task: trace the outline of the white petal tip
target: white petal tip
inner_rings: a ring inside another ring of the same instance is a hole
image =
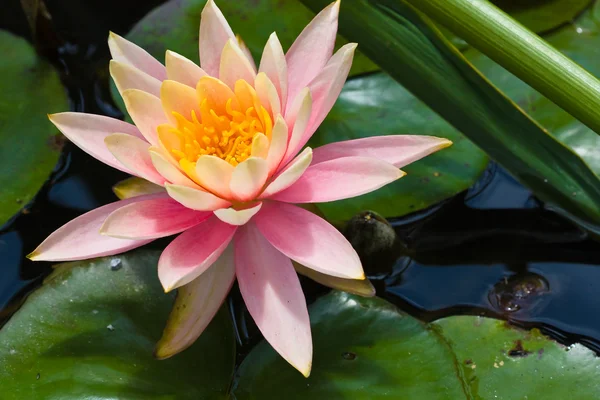
[[[309,362],[307,366],[303,367],[297,366],[298,365],[293,365],[305,378],[309,378],[309,377],[311,373],[312,366],[312,362],[313,361]]]
[[[406,175],[408,174],[402,170],[398,169],[398,173],[396,179],[399,179],[405,176]]]
[[[440,149],[446,148],[454,144],[453,143],[451,140],[449,140],[444,138],[440,138],[440,142],[437,148]]]
[[[202,14],[205,14],[203,13],[210,10],[208,9],[212,9],[217,8],[215,3],[214,0],[208,0],[205,5],[202,11]]]
[[[173,281],[169,279],[164,279],[167,277],[159,275],[159,281],[160,281],[163,288],[165,294],[167,294],[176,289],[180,286],[179,284],[179,280],[177,280]]]
[[[164,360],[169,358],[176,354],[167,348],[162,345],[160,341],[156,346],[156,347],[153,354],[154,358],[158,360]]]

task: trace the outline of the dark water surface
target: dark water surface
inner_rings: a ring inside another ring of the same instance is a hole
[[[600,297],[600,245],[588,239],[582,231],[548,210],[524,188],[495,164],[491,164],[484,176],[468,191],[429,210],[392,221],[399,243],[391,263],[366,263],[373,274],[378,293],[404,310],[426,321],[457,314],[488,315],[506,319],[522,327],[538,327],[563,343],[582,342],[600,353]],[[68,143],[53,176],[34,201],[16,218],[0,230],[0,325],[18,306],[26,294],[35,288],[50,270],[50,263],[33,263],[25,258],[47,235],[66,222],[87,211],[115,200],[110,187],[127,175],[102,164]],[[73,110],[117,116],[121,115],[111,101],[108,86],[108,49],[106,43],[108,30],[124,35],[135,22],[162,1],[70,0],[46,0],[58,38],[52,45],[39,41],[41,49],[59,69],[72,101]],[[18,0],[3,0],[0,27],[32,39]],[[259,338],[243,310],[238,293],[234,291],[230,300],[243,344],[252,344]],[[309,299],[323,292],[323,288],[304,281]]]

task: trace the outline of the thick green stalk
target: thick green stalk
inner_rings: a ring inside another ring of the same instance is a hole
[[[600,81],[570,59],[559,52],[535,34],[528,30],[487,0],[405,0],[413,6],[453,32],[551,100],[596,132],[600,134]]]

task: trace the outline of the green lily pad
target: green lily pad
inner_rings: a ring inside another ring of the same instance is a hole
[[[0,147],[0,185],[2,192],[0,199],[0,226],[6,222],[34,197],[50,175],[58,160],[62,146],[59,133],[46,118],[48,113],[68,110],[69,104],[65,90],[62,86],[57,73],[50,64],[37,56],[33,47],[25,40],[5,31],[0,30],[0,53],[2,57],[0,64],[0,139],[3,143]]]
[[[367,299],[338,292],[332,292],[312,305],[310,310],[314,347],[314,362],[312,375],[307,380],[291,367],[264,342],[258,345],[243,362],[235,376],[233,395],[237,400],[278,398],[293,399],[347,399],[452,400],[494,399],[503,400],[526,399],[597,399],[600,395],[600,361],[591,350],[577,344],[567,348],[543,336],[536,330],[529,332],[511,327],[502,321],[472,316],[451,317],[426,325],[399,311],[389,303],[377,298]]]
[[[374,399],[420,400],[429,399],[464,399],[463,388],[457,376],[457,369],[454,356],[445,342],[439,338],[435,332],[428,330],[424,324],[411,317],[401,313],[393,306],[378,298],[367,299],[342,292],[333,292],[314,303],[310,308],[310,312],[314,349],[313,367],[311,376],[307,379],[290,366],[265,342],[260,343],[244,361],[237,372],[233,392],[236,400],[261,399]]]
[[[373,210],[385,217],[397,217],[429,207],[466,189],[472,185],[486,168],[489,159],[483,152],[448,123],[386,74],[378,73],[349,80],[332,110],[309,143],[314,148],[328,143],[371,136],[408,134],[429,135],[447,138],[453,141],[453,145],[403,168],[407,175],[401,179],[368,194],[351,199],[317,205],[329,220],[338,223],[346,221],[359,212],[366,210]]]
[[[473,399],[495,399],[502,400],[525,399],[596,399],[600,397],[600,361],[592,351],[581,345],[577,344],[568,348],[548,339],[535,329],[529,332],[510,327],[505,321],[469,316],[458,316],[443,319],[433,323],[450,345],[455,353],[462,370],[462,375]]]
[[[217,0],[217,4],[224,14],[235,33],[240,35],[258,63],[267,39],[272,32],[276,32],[284,49],[288,48],[306,25],[311,21],[315,14],[297,0]],[[159,60],[164,61],[166,49],[177,52],[195,62],[199,62],[198,49],[198,38],[200,15],[207,0],[171,0],[152,11],[134,26],[127,38],[144,48]],[[354,74],[377,70],[378,67],[358,51],[350,74]],[[348,42],[339,36],[336,44],[338,48]]]
[[[159,252],[141,250],[119,256],[62,264],[28,300],[0,331],[0,380],[3,400],[44,399],[143,399],[225,399],[234,368],[235,346],[232,326],[227,312],[222,310],[194,345],[182,353],[168,360],[160,361],[153,358],[154,347],[160,337],[174,300],[173,296],[164,294],[155,273]]]
[[[600,174],[600,154],[597,150],[600,146],[600,136],[535,90],[476,50],[469,50],[464,54],[478,69],[506,94],[553,135],[583,158],[596,174]],[[600,56],[600,2],[596,2],[593,7],[578,19],[574,25],[569,25],[554,33],[544,36],[545,40],[586,69],[596,77],[600,77],[600,64],[597,60]]]

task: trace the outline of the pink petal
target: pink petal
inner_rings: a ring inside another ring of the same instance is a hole
[[[190,179],[184,174],[168,159],[165,156],[161,150],[151,147],[149,151],[152,163],[160,175],[161,175],[168,181],[173,184],[187,186],[191,188],[199,189],[199,186]]]
[[[282,109],[280,97],[275,86],[263,71],[255,77],[254,87],[262,105],[274,118],[282,114]]]
[[[306,131],[311,116],[312,108],[312,97],[308,88],[305,88],[298,96],[291,108],[290,113],[286,117],[287,126],[292,129],[287,148],[283,161],[284,165],[297,154],[301,147],[306,143],[304,140]]]
[[[232,204],[228,201],[218,197],[211,193],[199,189],[195,189],[187,186],[175,185],[167,184],[166,186],[169,196],[186,207],[192,209],[200,211],[211,211],[228,207]]]
[[[264,72],[272,83],[276,89],[280,100],[281,100],[280,107],[281,110],[285,110],[287,97],[288,76],[287,63],[281,44],[276,34],[277,33],[272,33],[269,38],[264,49],[259,68],[259,72]]]
[[[306,144],[330,111],[340,94],[349,73],[351,67],[355,49],[357,45],[354,42],[341,47],[330,60],[322,71],[309,85],[311,92],[313,102],[310,120],[302,138],[298,143],[296,151]]]
[[[160,91],[160,96],[165,115],[170,119],[171,123],[175,126],[177,126],[177,121],[173,114],[173,113],[177,113],[183,116],[188,120],[192,120],[192,111],[195,113],[196,117],[200,118],[199,98],[198,100],[196,89],[178,82],[170,80],[166,80],[162,84]]]
[[[229,186],[232,175],[234,170],[233,166],[224,160],[218,157],[210,155],[204,155],[199,157],[196,163],[196,171],[199,182],[204,188],[223,198],[231,198],[231,192]]]
[[[141,201],[126,205],[114,211],[109,215],[100,229],[101,234],[117,238],[136,239],[153,239],[172,235],[188,229],[202,222],[210,216],[210,212],[201,212],[189,209],[169,197]]]
[[[142,48],[114,33],[110,31],[108,42],[109,47],[113,60],[130,65],[157,79],[161,81],[165,79],[167,75],[164,66],[157,60]]]
[[[447,139],[430,136],[408,135],[391,135],[389,136],[378,136],[332,143],[320,147],[314,150],[313,159],[313,165],[322,162],[344,157],[361,156],[376,158],[387,162],[399,168],[403,167],[430,154],[449,146],[453,143]]]
[[[266,188],[261,195],[260,198],[267,198],[275,194],[288,188],[298,180],[310,165],[312,160],[312,149],[308,147],[293,160],[287,166]]]
[[[339,231],[323,219],[316,215],[299,207],[289,204],[277,202],[269,202],[264,204],[260,212],[255,218],[254,222],[266,239],[278,250],[287,256],[301,264],[322,273],[341,278],[350,279],[364,279],[365,277],[359,257],[351,245]]]
[[[213,0],[208,0],[201,14],[199,41],[199,49],[201,66],[206,73],[214,77],[218,77],[221,55],[227,41],[231,38],[235,39],[235,36],[225,18],[220,10],[215,4]]]
[[[158,146],[158,141],[157,127],[168,122],[163,110],[161,101],[158,97],[139,90],[131,89],[123,92],[122,95],[127,110],[133,121],[148,142],[154,146]]]
[[[155,352],[155,357],[159,359],[168,358],[186,349],[195,342],[216,314],[231,288],[235,279],[235,266],[232,246],[229,246],[214,264],[199,277],[186,285],[179,288],[174,306],[161,339],[158,343]]]
[[[296,262],[292,262],[297,273],[305,276],[325,286],[335,289],[365,297],[372,297],[376,295],[376,291],[374,287],[368,279],[348,279],[340,278],[318,272],[313,269],[303,266]]]
[[[112,167],[130,174],[133,173],[121,164],[106,147],[104,140],[108,135],[118,132],[126,133],[139,138],[143,138],[137,127],[128,123],[115,119],[99,115],[69,112],[55,114],[49,115],[50,121],[70,140],[76,145],[91,156]]]
[[[287,189],[274,195],[271,199],[294,203],[311,203],[326,202],[355,197],[375,190],[402,177],[406,174],[389,163],[377,159],[366,157],[347,157],[323,162],[309,167],[296,183]]]
[[[244,54],[247,58],[251,65],[255,73],[256,71],[256,65],[250,50],[239,34],[236,34],[236,39],[237,43]]]
[[[219,79],[229,86],[232,90],[235,86],[235,83],[240,79],[250,83],[254,82],[256,75],[255,69],[237,43],[236,39],[229,39],[226,43],[221,56],[219,75]]]
[[[281,356],[305,376],[309,377],[312,361],[312,343],[309,317],[304,296],[296,273],[289,259],[273,247],[261,234],[253,224],[249,224],[239,229],[234,239],[236,272],[241,293],[249,312],[265,338]]]
[[[220,220],[226,223],[231,225],[240,226],[245,224],[261,209],[262,203],[258,203],[258,204],[248,208],[237,210],[233,208],[226,208],[215,210],[214,213]]]
[[[207,75],[200,67],[190,60],[181,55],[169,50],[167,50],[165,59],[166,65],[167,76],[169,80],[173,80],[189,86],[195,89],[198,82],[201,77]],[[162,80],[168,79],[166,78]]]
[[[165,178],[159,174],[152,162],[149,151],[151,145],[144,140],[127,134],[116,133],[106,137],[104,141],[108,149],[120,163],[128,169],[132,171],[134,175],[138,176],[158,185],[164,186]]]
[[[161,255],[158,265],[158,275],[162,285],[166,292],[187,284],[200,276],[219,258],[233,237],[237,227],[222,222],[217,218],[213,216],[198,225],[182,233],[167,246]]]
[[[321,71],[333,54],[337,30],[340,1],[338,0],[320,12],[302,32],[290,48],[286,55],[287,66],[288,70],[288,108],[302,89],[306,87]]]
[[[133,240],[121,239],[100,235],[100,228],[108,216],[114,211],[127,205],[151,199],[168,198],[165,194],[156,194],[152,195],[141,196],[125,200],[118,201],[95,209],[78,217],[59,228],[44,240],[28,257],[35,261],[68,261],[86,259],[117,254],[139,247],[152,241],[150,240]]]
[[[132,89],[137,89],[148,93],[157,96],[160,94],[160,87],[161,81],[128,64],[122,63],[112,60],[111,59],[109,70],[112,77],[118,90],[121,95],[125,90]]]
[[[284,119],[280,116],[278,116],[273,127],[271,137],[271,141],[267,157],[267,161],[270,175],[278,168],[285,153],[287,148],[288,134],[288,128]]]
[[[234,198],[242,202],[249,201],[255,198],[263,187],[268,176],[268,164],[266,160],[256,157],[250,157],[236,166],[231,176],[230,185],[231,192]]]
[[[133,176],[119,182],[112,187],[113,193],[121,200],[127,199],[139,196],[158,193],[162,193],[166,194],[166,189],[163,187],[150,182],[145,179]]]

